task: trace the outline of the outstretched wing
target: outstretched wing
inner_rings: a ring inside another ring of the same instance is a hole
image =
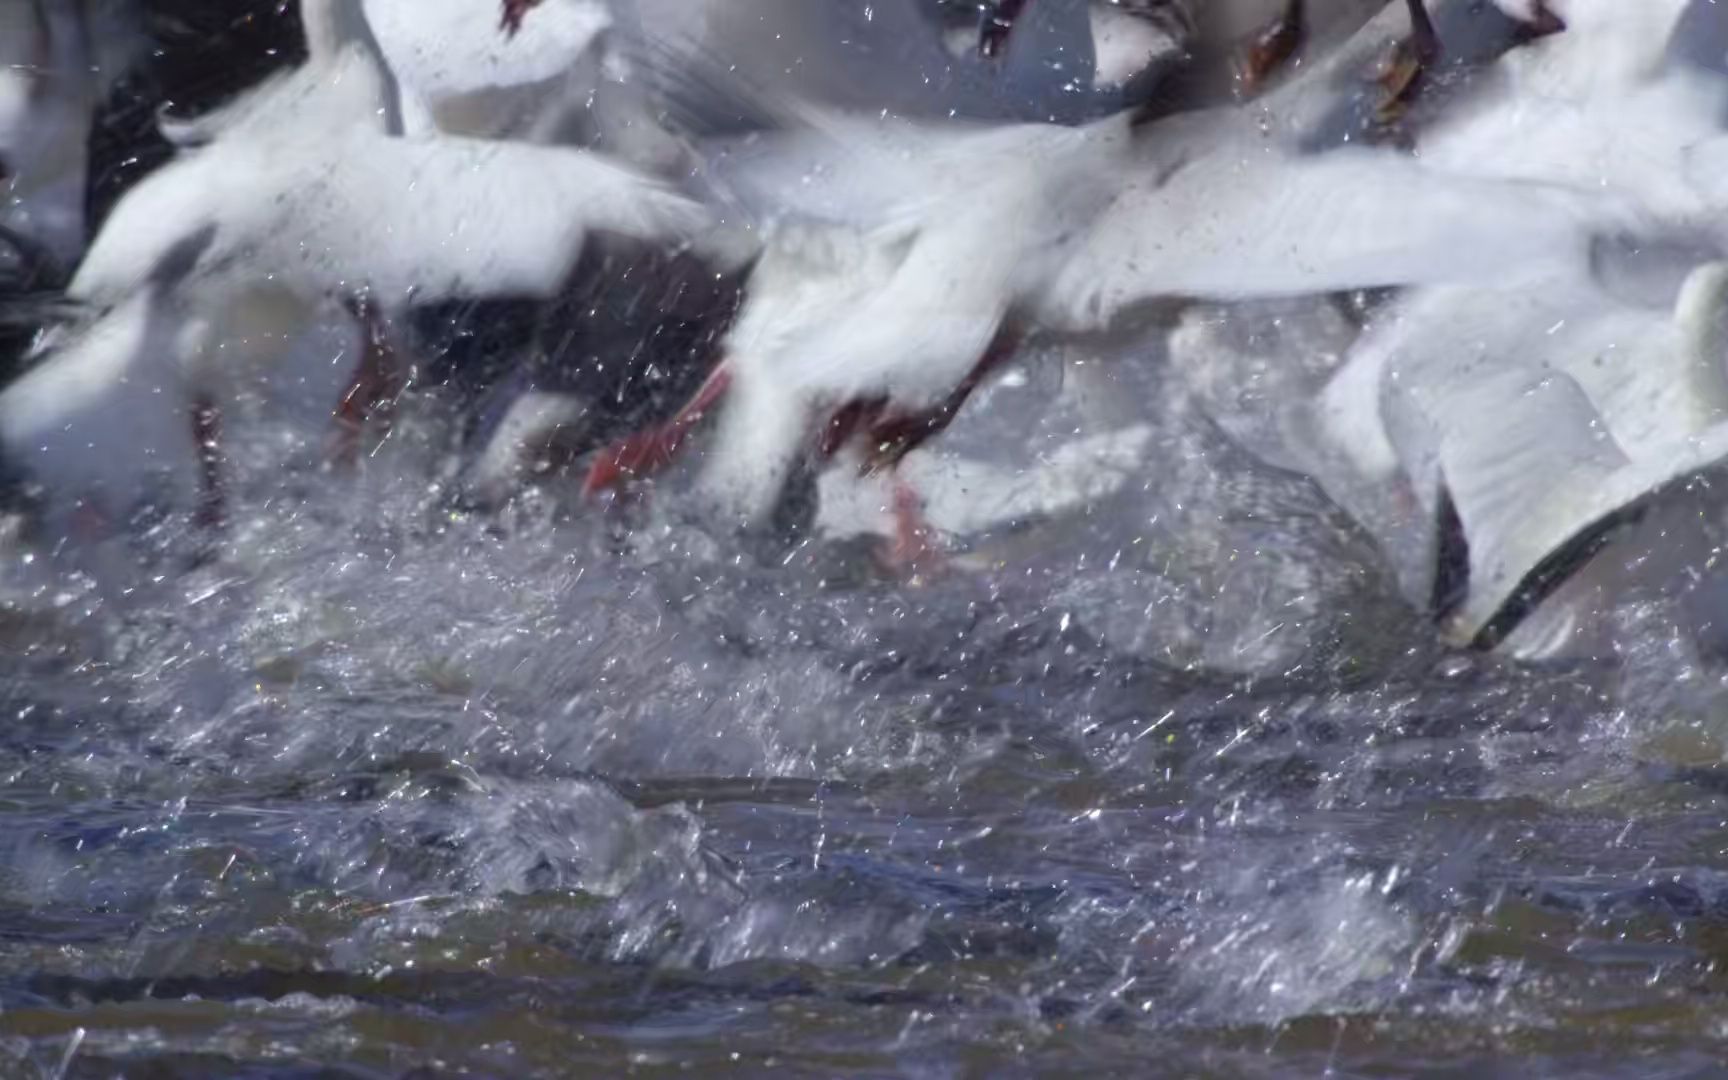
[[[712,224],[707,210],[651,179],[589,151],[457,138],[414,140],[352,131],[321,140],[227,140],[156,173],[127,196],[112,215],[71,288],[75,298],[108,303],[147,280],[220,273],[273,279],[307,292],[370,289],[388,301],[550,294],[560,285],[589,231],[600,230],[675,244],[699,235]],[[195,235],[205,239],[189,259],[185,243]]]
[[[1171,296],[1234,298],[1304,294],[1369,287],[1469,281],[1528,272],[1532,266],[1583,259],[1593,204],[1571,191],[1528,183],[1487,181],[1442,174],[1390,153],[1351,150],[1306,157],[1248,145],[1235,153],[1210,148],[1174,165],[1168,180],[1131,183],[1089,232],[1053,282],[1044,316],[1058,325],[1084,329],[1106,324],[1120,312],[1146,300]]]

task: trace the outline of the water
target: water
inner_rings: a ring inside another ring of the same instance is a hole
[[[1237,450],[1206,410],[1145,358],[1108,376],[1158,423],[1143,475],[1077,516],[975,541],[970,562],[920,584],[884,577],[865,543],[811,540],[786,552],[712,535],[681,517],[674,476],[648,502],[598,513],[548,490],[495,517],[452,510],[435,407],[422,406],[353,478],[258,466],[237,490],[234,532],[220,559],[190,568],[171,541],[83,561],[15,544],[8,550],[0,772],[0,1073],[24,1076],[499,1076],[721,1072],[930,1077],[1094,1073],[1197,1075],[1705,1075],[1726,1047],[1718,959],[1728,942],[1728,793],[1720,676],[1670,631],[1659,601],[1628,602],[1622,653],[1613,662],[1526,668],[1443,649],[1397,598],[1372,552],[1308,482]],[[1048,369],[1032,364],[956,427],[954,449],[985,444],[992,422],[1072,434],[1067,405],[1045,409]],[[262,430],[249,450],[262,462],[286,444]]]
[[[1728,1042],[1728,705],[1720,657],[1676,628],[1672,600],[1633,594],[1613,614],[1615,650],[1598,661],[1525,666],[1447,649],[1398,596],[1380,552],[1294,467],[1279,406],[1317,386],[1351,341],[1361,311],[1329,301],[1186,311],[1169,349],[1160,326],[1084,353],[1037,352],[971,403],[942,445],[1008,470],[1037,470],[1079,436],[1142,429],[1129,465],[1091,465],[1059,514],[964,535],[948,572],[908,583],[880,570],[868,540],[813,537],[789,546],[717,533],[685,515],[674,474],[644,502],[601,510],[576,500],[566,475],[494,512],[463,502],[446,397],[423,388],[355,476],[319,468],[322,413],[234,418],[232,531],[214,554],[171,517],[99,546],[0,534],[0,1077],[382,1077],[742,1074],[885,1076],[1698,1076],[1718,1074]],[[197,48],[144,66],[139,107],[114,109],[97,132],[97,208],[167,151],[144,144],[158,98],[183,96],[294,37],[290,11],[259,3],[254,17],[170,25]]]

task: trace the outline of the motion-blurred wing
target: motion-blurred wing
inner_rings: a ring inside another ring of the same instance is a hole
[[[1047,317],[1072,327],[1097,327],[1137,303],[1167,295],[1230,298],[1303,294],[1368,287],[1470,281],[1528,272],[1533,265],[1584,259],[1589,205],[1581,195],[1537,185],[1482,181],[1435,173],[1408,159],[1371,151],[1342,151],[1316,156],[1295,156],[1251,146],[1239,154],[1212,153],[1183,164],[1161,185],[1150,179],[1130,185],[1093,228],[1054,282]]]
[[[332,288],[344,283],[367,284],[385,298],[437,299],[466,296],[545,295],[556,289],[579,253],[584,235],[596,229],[672,244],[691,237],[711,225],[707,211],[657,182],[589,152],[481,140],[357,138],[283,156],[300,182],[284,184],[277,200],[236,195],[220,228],[255,230],[259,268],[297,274]],[[247,208],[262,203],[270,209],[266,220],[248,221]]]

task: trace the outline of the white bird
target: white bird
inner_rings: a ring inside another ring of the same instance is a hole
[[[1485,177],[1530,180],[1591,188],[1619,198],[1669,225],[1716,229],[1722,183],[1698,165],[1698,156],[1720,143],[1728,107],[1728,79],[1671,59],[1669,46],[1687,0],[1655,0],[1631,6],[1604,0],[1554,0],[1554,9],[1567,21],[1568,29],[1505,55],[1496,66],[1497,85],[1422,134],[1417,151],[1431,165]]]
[[[105,92],[130,64],[135,47],[135,21],[129,6],[116,0],[0,0],[0,230],[0,267],[9,261],[70,268],[86,241],[84,213],[88,142],[93,116]]]
[[[1334,431],[1354,468],[1316,468],[1330,490],[1378,535],[1408,596],[1419,605],[1436,604],[1456,640],[1492,646],[1508,636],[1612,526],[1637,514],[1652,496],[1721,460],[1728,442],[1728,265],[1710,262],[1690,272],[1671,311],[1631,302],[1574,273],[1547,278],[1515,291],[1455,287],[1422,291],[1371,330],[1346,369],[1363,389],[1374,391],[1385,436],[1360,423]],[[1349,409],[1358,417],[1371,404],[1358,399]],[[1559,648],[1552,634],[1541,635],[1542,648]],[[1335,385],[1329,404],[1347,403]]]
[[[1533,185],[1485,183],[1437,173],[1398,155],[1364,150],[1304,157],[1265,143],[1246,114],[1231,111],[1184,116],[1136,130],[1130,113],[1078,128],[1044,124],[983,127],[858,120],[810,111],[801,132],[758,140],[716,163],[719,185],[746,206],[816,224],[771,230],[719,374],[672,424],[604,455],[589,477],[593,489],[664,462],[699,415],[727,396],[702,485],[729,518],[760,522],[804,447],[862,432],[885,465],[939,427],[1022,329],[1096,333],[1136,306],[1161,297],[1287,295],[1357,287],[1477,278],[1484,264],[1510,269],[1562,249],[1584,256],[1583,198]]]
[[[1577,604],[1553,605],[1543,618],[1518,626],[1617,523],[1642,512],[1653,498],[1728,454],[1728,339],[1723,333],[1728,276],[1718,262],[1728,242],[1719,225],[1726,193],[1707,164],[1721,154],[1726,82],[1718,75],[1673,61],[1669,43],[1686,5],[1677,0],[1630,6],[1595,0],[1555,0],[1552,10],[1569,28],[1501,61],[1499,91],[1423,136],[1423,160],[1479,175],[1575,185],[1630,208],[1593,246],[1590,260],[1560,257],[1523,280],[1493,288],[1457,286],[1413,292],[1384,313],[1316,403],[1320,432],[1312,471],[1380,539],[1412,601],[1437,608],[1457,638],[1489,646],[1519,630],[1507,647],[1525,653],[1559,649],[1585,623]]]
[[[308,54],[306,62],[276,73],[217,108],[193,117],[159,116],[159,127],[170,142],[183,147],[201,146],[220,136],[280,125],[288,115],[305,122],[345,123],[365,115],[355,104],[376,97],[372,85],[382,73],[392,99],[385,104],[387,126],[408,135],[424,135],[435,131],[475,137],[513,137],[532,131],[550,102],[591,86],[569,89],[563,84],[580,66],[594,82],[594,64],[584,64],[614,19],[603,0],[554,0],[537,13],[534,33],[508,36],[498,31],[496,9],[482,0],[369,0],[353,5],[329,5],[323,0],[310,0],[303,6]]]
[[[90,465],[89,443],[107,436],[85,422],[123,398],[136,408],[182,419],[191,412],[197,443],[210,442],[212,393],[226,381],[279,362],[288,342],[338,301],[365,308],[486,295],[544,296],[560,285],[589,230],[599,228],[646,239],[686,237],[708,225],[707,212],[651,179],[588,152],[446,137],[396,138],[399,98],[356,0],[321,0],[303,9],[313,61],[330,81],[273,125],[235,115],[211,143],[147,176],[118,204],[66,292],[90,318],[52,337],[46,356],[0,397],[0,439],[42,477]],[[184,459],[198,448],[184,441],[169,452]]]
[[[987,55],[976,20],[957,47],[944,42],[941,24],[927,0],[888,0],[865,8],[840,0],[616,0],[616,51],[647,58],[647,75],[671,86],[687,127],[721,130],[773,120],[781,100],[804,100],[921,116],[1068,117],[1111,108],[1122,99],[1121,84],[1132,80],[1152,56],[1113,58],[1108,85],[1098,85],[1094,53],[1100,22],[1094,0],[1042,0],[1022,7],[1012,33],[998,55]],[[551,409],[545,401],[524,402],[522,416],[541,426],[511,424],[499,429],[500,444],[476,477],[498,472],[498,461],[515,461],[514,447],[541,442],[577,404]],[[680,420],[667,428],[662,439],[649,438],[614,451],[613,467],[632,471],[668,456],[690,424]],[[758,112],[735,94],[707,93],[700,74],[710,68],[736,69],[770,107]],[[544,7],[533,4],[506,5],[506,17],[519,23],[522,38],[539,32]],[[829,272],[823,280],[844,306],[848,281]],[[1141,29],[1151,25],[1136,15],[1103,22],[1119,31],[1124,20]],[[759,281],[775,276],[772,259],[757,272]],[[790,155],[776,182],[800,164]],[[904,189],[885,191],[887,202],[905,197]],[[604,466],[588,486],[600,486],[608,472]],[[757,192],[770,203],[782,192]],[[702,411],[694,405],[682,414],[688,419]],[[729,375],[707,387],[711,396]]]

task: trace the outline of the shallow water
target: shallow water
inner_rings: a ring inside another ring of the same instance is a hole
[[[1122,369],[1160,422],[1145,477],[1075,516],[975,543],[975,559],[924,583],[884,579],[864,544],[828,541],[759,552],[680,520],[674,478],[646,504],[575,512],[550,489],[495,518],[450,509],[435,424],[412,417],[355,478],[260,469],[240,495],[233,535],[219,558],[187,571],[173,543],[83,561],[16,546],[8,557],[0,801],[0,1072],[25,1076],[745,1074],[935,1076],[1102,1073],[1196,1075],[1685,1075],[1713,1072],[1728,1039],[1718,958],[1728,946],[1728,790],[1719,676],[1669,632],[1660,604],[1629,605],[1616,662],[1530,669],[1443,649],[1400,603],[1364,544],[1304,479],[1256,463],[1148,366]],[[1037,371],[986,398],[952,446],[982,445],[992,416],[1018,424],[1013,387],[1040,388]]]

